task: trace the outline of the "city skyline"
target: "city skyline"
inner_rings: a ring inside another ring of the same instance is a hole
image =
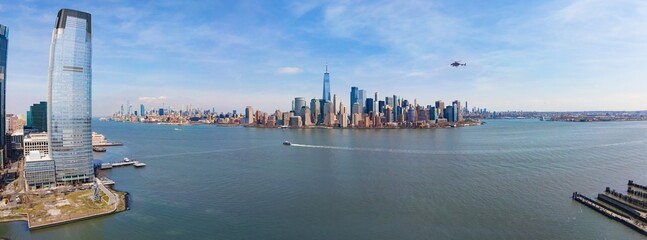
[[[297,95],[308,99],[321,95],[321,72],[327,61],[331,69],[331,95],[347,96],[351,85],[382,93],[397,92],[409,98],[417,97],[420,102],[432,102],[438,99],[461,99],[492,110],[561,111],[602,110],[644,110],[647,97],[639,91],[647,87],[640,77],[645,74],[639,63],[645,60],[645,30],[640,26],[645,17],[640,13],[647,5],[638,1],[625,1],[621,4],[603,1],[462,3],[416,1],[404,3],[376,2],[350,3],[329,2],[231,3],[203,2],[189,6],[180,3],[80,2],[37,3],[20,1],[0,4],[0,11],[6,18],[2,24],[12,29],[12,43],[9,47],[7,113],[25,114],[30,105],[46,99],[48,51],[53,13],[63,7],[92,12],[95,19],[95,67],[94,116],[108,116],[123,103],[176,106],[188,105],[225,112],[251,105],[261,109],[290,109],[289,102]],[[454,69],[448,65],[454,60],[463,60],[468,66]]]

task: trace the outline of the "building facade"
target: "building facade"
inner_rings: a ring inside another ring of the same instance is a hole
[[[322,100],[325,101],[331,101],[330,82],[329,74],[327,70],[327,64],[326,66],[326,72],[324,73],[323,84],[323,95]]]
[[[56,185],[56,181],[55,166],[54,161],[47,155],[43,156],[40,152],[36,151],[32,151],[25,159],[25,178],[28,185],[29,185],[30,189],[34,189],[52,187]]]
[[[56,23],[51,42],[49,70],[48,123],[49,152],[56,165],[56,181],[60,183],[66,183],[89,182],[94,181],[94,174],[92,160],[91,127],[91,90],[92,74],[91,63],[92,59],[91,28],[91,17],[89,13],[66,9],[61,9],[58,13]]]
[[[0,167],[3,167],[5,153],[6,139],[5,141],[6,127],[5,117],[6,115],[6,71],[7,63],[8,41],[8,28],[5,26],[0,24],[0,113],[2,117],[0,117],[0,128],[2,132],[0,135]]]
[[[26,135],[23,140],[23,153],[25,157],[29,156],[30,152],[35,151],[37,151],[45,155],[49,155],[49,147],[47,133],[31,133],[27,135]]]
[[[27,121],[27,126],[31,128],[32,131],[41,132],[48,132],[47,125],[47,102],[42,101],[39,103],[33,104],[28,112]]]

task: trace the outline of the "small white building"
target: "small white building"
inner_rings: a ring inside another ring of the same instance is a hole
[[[26,181],[30,189],[34,189],[54,187],[56,185],[55,172],[55,164],[53,160],[47,155],[43,155],[38,151],[31,151],[25,159],[25,175]]]
[[[48,144],[48,139],[46,131],[41,133],[31,133],[26,136],[23,140],[23,149],[25,158],[27,158],[32,151],[37,151],[42,155],[40,156],[49,155]]]

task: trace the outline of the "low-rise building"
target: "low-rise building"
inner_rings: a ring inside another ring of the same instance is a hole
[[[46,188],[55,186],[56,182],[55,175],[55,164],[53,160],[47,155],[43,155],[38,151],[31,151],[25,159],[25,175],[26,181],[30,189]]]

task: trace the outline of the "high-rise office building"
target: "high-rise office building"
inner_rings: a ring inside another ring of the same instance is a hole
[[[6,113],[6,72],[7,62],[8,40],[8,28],[5,26],[0,24],[0,115],[1,113],[0,122],[0,167],[4,166],[4,161],[6,141],[5,142],[6,128],[6,123],[5,119]]]
[[[438,112],[437,111],[437,115],[441,117],[441,118],[445,118],[444,109],[445,111],[445,105],[443,101],[441,100],[439,100],[435,102],[435,106]]]
[[[378,112],[380,113],[384,113],[385,101],[379,100],[377,106],[378,104]]]
[[[354,109],[352,106],[356,103],[358,102],[359,96],[359,91],[358,87],[351,87],[350,98],[350,105],[348,106],[351,106],[351,114],[354,113]]]
[[[326,66],[326,72],[324,73],[323,84],[323,98],[322,96],[323,101],[331,101],[330,85],[329,72],[328,74],[327,64]]]
[[[58,14],[51,42],[49,70],[48,125],[49,151],[56,167],[56,181],[62,183],[85,182],[94,182],[94,174],[92,160],[91,95],[92,72],[91,65],[92,56],[91,31],[91,14],[69,9],[61,9]]]
[[[312,121],[314,125],[321,123],[320,119],[321,115],[321,107],[320,100],[318,99],[312,99],[310,105]]]
[[[373,106],[374,108],[374,100],[371,98],[367,98],[366,100],[366,104],[365,113],[368,113],[366,114],[373,112],[373,113],[375,112]]]
[[[40,103],[34,104],[30,107],[28,118],[28,126],[31,127],[32,131],[46,132],[48,131],[47,124],[47,102],[41,101]]]
[[[358,97],[358,102],[360,105],[360,112],[357,112],[361,114],[366,111],[365,110],[366,106],[365,107],[366,95],[366,91],[364,90],[359,90]]]
[[[140,104],[140,115],[141,117],[145,117],[146,115],[145,108],[144,104]]]
[[[294,102],[294,107],[293,111],[294,111],[296,115],[301,115],[302,108],[305,106],[306,106],[306,101],[304,97],[295,97]]]

